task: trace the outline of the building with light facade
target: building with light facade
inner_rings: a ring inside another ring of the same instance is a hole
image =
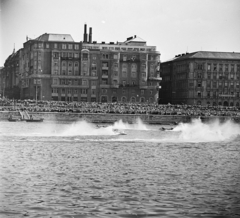
[[[240,60],[240,53],[230,52],[219,52],[199,51],[196,52],[177,55],[171,60],[161,63],[161,75],[162,79],[161,84],[161,88],[159,94],[159,104],[165,104],[170,103],[172,104],[205,105],[215,106],[219,105],[226,106],[239,106],[240,104]]]
[[[92,28],[89,28],[89,35],[87,32],[87,26],[85,23],[84,28],[83,41],[75,43],[70,34],[50,34],[46,33],[33,40],[27,40],[19,53],[18,70],[19,85],[21,92],[21,99],[53,100],[60,101],[109,102],[157,102],[160,78],[160,53],[156,50],[156,46],[147,46],[146,41],[137,36],[129,37],[125,42],[109,43],[92,41]],[[6,61],[4,68],[8,67]]]

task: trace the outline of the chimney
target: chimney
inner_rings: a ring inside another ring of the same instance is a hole
[[[90,27],[89,30],[89,43],[92,43],[92,27]]]
[[[84,24],[84,29],[83,42],[86,43],[87,41],[87,26],[88,25]]]

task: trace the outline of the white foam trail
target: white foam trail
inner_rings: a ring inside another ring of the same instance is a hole
[[[115,135],[116,133],[110,128],[98,128],[93,124],[86,121],[81,121],[68,125],[67,125],[64,130],[59,132],[57,135],[62,136],[77,136],[77,135],[81,136],[102,135]]]
[[[221,141],[228,140],[237,137],[240,133],[240,126],[237,124],[229,120],[229,121],[222,123],[220,123],[218,119],[213,122],[207,123],[202,123],[200,119],[195,119],[190,123],[181,123],[176,127],[175,127],[173,131],[181,131],[180,135],[179,136],[179,140],[183,141],[194,142],[202,142]]]

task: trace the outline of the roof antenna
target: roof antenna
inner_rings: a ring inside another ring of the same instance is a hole
[[[15,53],[15,42],[14,44],[13,53]]]

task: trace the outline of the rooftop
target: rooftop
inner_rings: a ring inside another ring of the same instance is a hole
[[[189,59],[196,59],[194,58],[201,59],[222,59],[237,60],[235,59],[240,60],[240,53],[234,52],[222,52],[204,51],[199,51],[191,53],[186,53],[177,55],[173,58],[169,60],[163,62],[175,61]]]
[[[46,33],[36,38],[35,40],[42,41],[51,41],[66,42],[74,42],[74,41],[71,35],[69,34],[52,34]]]

